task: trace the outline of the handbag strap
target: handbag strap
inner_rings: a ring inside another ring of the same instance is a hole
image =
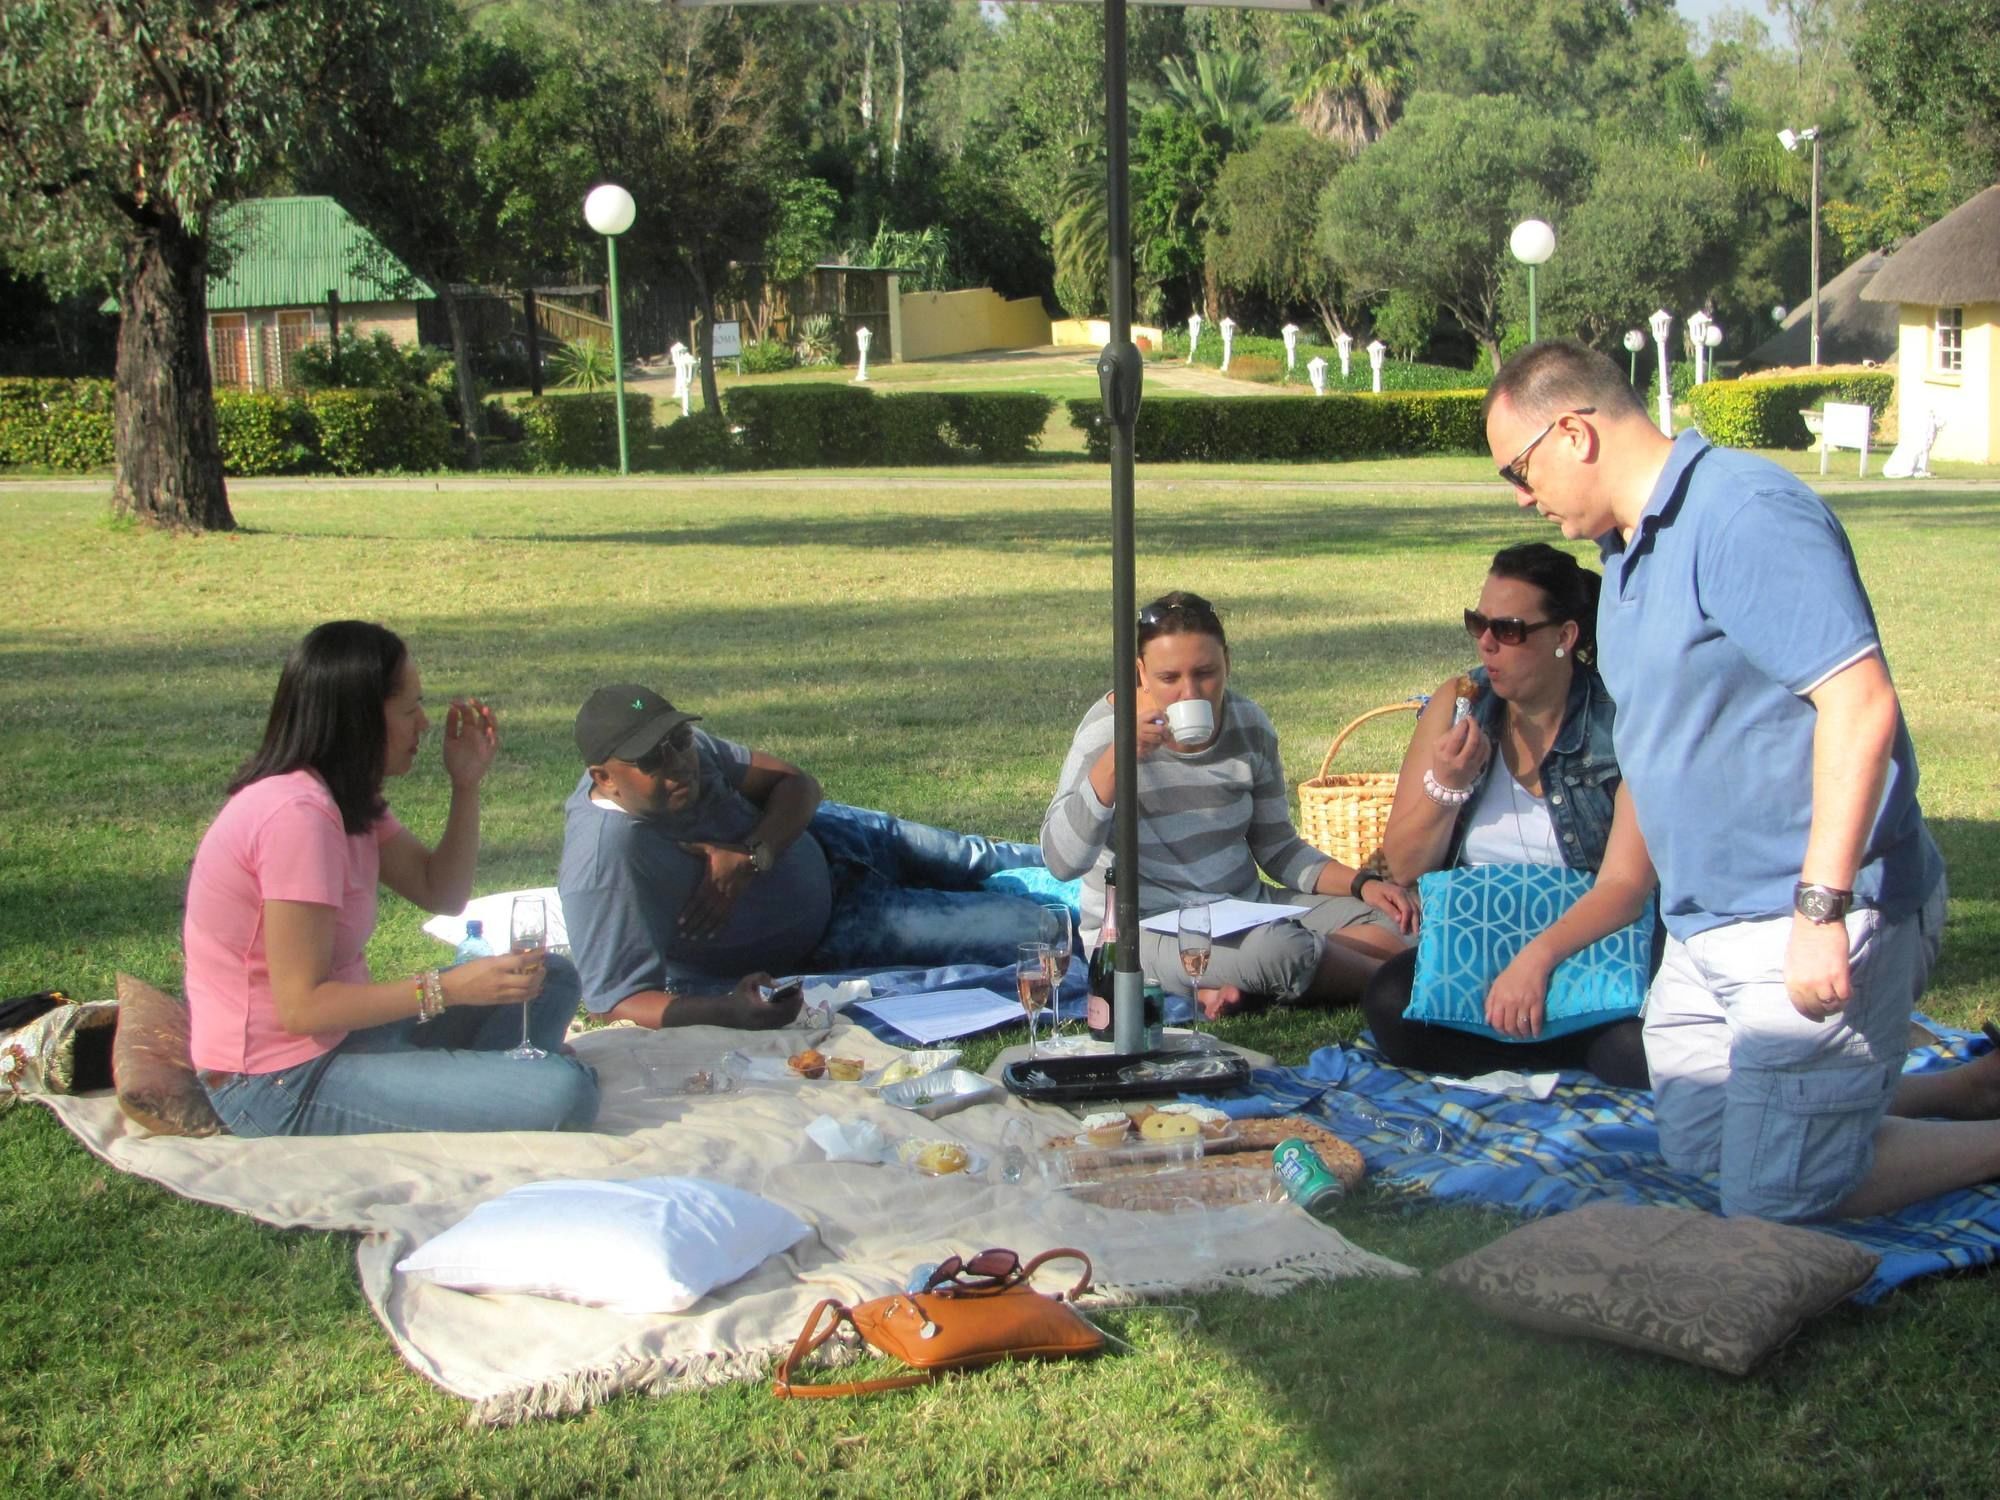
[[[782,1398],[820,1398],[864,1394],[929,1384],[935,1379],[934,1373],[927,1371],[880,1379],[827,1385],[794,1385],[791,1378],[798,1365],[834,1335],[843,1320],[853,1327],[853,1319],[847,1307],[832,1298],[820,1302],[813,1308],[793,1347],[779,1367],[773,1385],[773,1395]],[[833,1312],[823,1329],[818,1329],[821,1317],[829,1311]]]
[[[1073,1259],[1082,1263],[1083,1271],[1077,1282],[1065,1293],[1057,1294],[1059,1300],[1074,1303],[1091,1289],[1092,1263],[1086,1253],[1074,1248],[1058,1248],[1042,1252],[1019,1268],[1018,1275],[1021,1282],[1028,1282],[1036,1271],[1045,1263],[1057,1259]]]

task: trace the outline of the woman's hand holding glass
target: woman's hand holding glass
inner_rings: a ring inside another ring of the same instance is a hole
[[[497,754],[498,745],[497,722],[491,708],[477,698],[452,700],[446,712],[441,739],[441,755],[446,772],[455,787],[475,787],[490,770]]]
[[[540,995],[545,977],[544,952],[532,954],[506,954],[469,960],[442,971],[440,977],[446,1003],[451,1006],[493,1006],[529,1002]]]
[[[512,904],[510,928],[510,957],[531,967],[535,980],[535,994],[539,993],[546,960],[547,914],[545,900],[536,896],[516,896]],[[525,999],[522,1005],[522,1033],[520,1043],[504,1055],[517,1060],[537,1060],[547,1056],[545,1051],[533,1043],[529,1035],[530,1007]]]

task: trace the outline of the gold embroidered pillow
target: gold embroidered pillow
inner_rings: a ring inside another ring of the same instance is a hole
[[[1795,1333],[1804,1322],[1836,1305],[1869,1279],[1880,1257],[1832,1234],[1751,1218],[1726,1218],[1679,1208],[1620,1204],[1596,1204],[1526,1224],[1501,1239],[1440,1269],[1436,1277],[1504,1319],[1546,1332],[1595,1337],[1741,1376]]]
[[[124,973],[117,974],[118,1024],[112,1051],[112,1070],[119,1106],[127,1117],[154,1134],[208,1136],[223,1129],[191,1064],[187,1007],[178,999]]]

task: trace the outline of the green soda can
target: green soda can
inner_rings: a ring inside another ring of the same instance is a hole
[[[1309,1214],[1317,1218],[1326,1217],[1338,1207],[1344,1196],[1344,1188],[1340,1180],[1329,1170],[1313,1148],[1304,1140],[1294,1137],[1282,1141],[1272,1152],[1274,1175],[1288,1196]]]

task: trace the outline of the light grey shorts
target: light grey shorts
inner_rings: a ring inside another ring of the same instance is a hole
[[[1367,903],[1353,897],[1273,892],[1272,901],[1312,908],[1299,918],[1266,924],[1213,943],[1210,966],[1200,983],[1205,987],[1235,986],[1247,994],[1289,1003],[1302,997],[1316,976],[1325,935],[1355,926],[1377,926],[1394,933],[1395,921]],[[1177,934],[1142,930],[1141,964],[1146,975],[1172,994],[1192,996],[1194,985],[1181,968]]]
[[[1800,1221],[1825,1216],[1862,1181],[1873,1163],[1874,1138],[1903,1068],[1911,1014],[1939,951],[1946,899],[1942,880],[1918,912],[1889,923],[1875,910],[1854,910],[1847,917],[1852,998],[1842,1012],[1818,1024],[1799,1014],[1787,996],[1783,974],[1791,917],[1722,925],[1683,941],[1671,938],[1647,999],[1643,1032],[1664,1156],[1676,1169],[1720,1173],[1723,1213]]]

